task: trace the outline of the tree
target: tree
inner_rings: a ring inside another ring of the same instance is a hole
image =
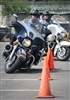
[[[3,8],[2,13],[5,17],[6,14],[9,18],[13,13],[14,15],[14,13],[18,15],[20,12],[23,12],[27,14],[30,12],[31,8],[26,4],[25,5],[25,1],[24,3],[23,0],[18,1],[20,0],[16,1],[18,0],[3,0],[2,2]],[[24,0],[26,1],[28,0]]]

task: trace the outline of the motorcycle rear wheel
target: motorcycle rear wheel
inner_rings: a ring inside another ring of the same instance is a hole
[[[69,59],[70,55],[70,48],[66,47],[67,46],[62,46],[61,49],[61,51],[58,50],[57,52],[57,56],[56,54],[58,60],[63,61],[65,61]]]
[[[14,57],[14,60],[7,60],[7,62],[5,64],[5,68],[4,69],[6,73],[14,73],[16,70],[17,69],[19,68],[22,62],[23,61],[19,60],[20,59],[15,56]]]

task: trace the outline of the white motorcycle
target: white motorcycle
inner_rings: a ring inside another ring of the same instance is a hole
[[[51,24],[46,27],[53,33],[49,35],[46,40],[49,46],[53,52],[53,55],[57,57],[57,59],[61,61],[65,61],[69,59],[70,55],[70,42],[66,41],[63,41],[65,40],[63,39],[68,37],[68,34],[66,30],[62,27],[60,25],[58,22]]]

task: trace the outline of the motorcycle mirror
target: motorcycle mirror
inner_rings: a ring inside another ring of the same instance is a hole
[[[14,14],[12,15],[15,17],[16,21],[18,17],[16,14]]]

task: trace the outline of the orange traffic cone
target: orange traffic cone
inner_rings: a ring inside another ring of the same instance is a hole
[[[49,63],[46,55],[44,58],[43,69],[45,65],[46,67],[47,73],[49,80],[53,80],[53,78],[51,78],[50,73],[49,67]],[[41,78],[38,79],[41,80]]]
[[[48,79],[47,68],[48,67],[44,66],[42,72],[41,82],[39,91],[38,96],[35,97],[38,98],[53,98],[55,96],[51,95],[49,80]]]
[[[53,78],[51,78],[49,67],[49,62],[47,62],[47,72],[49,80],[53,80]]]
[[[49,69],[51,70],[55,70],[58,69],[54,67],[54,61],[52,52],[50,48],[48,48],[48,52],[47,57],[49,60]]]

